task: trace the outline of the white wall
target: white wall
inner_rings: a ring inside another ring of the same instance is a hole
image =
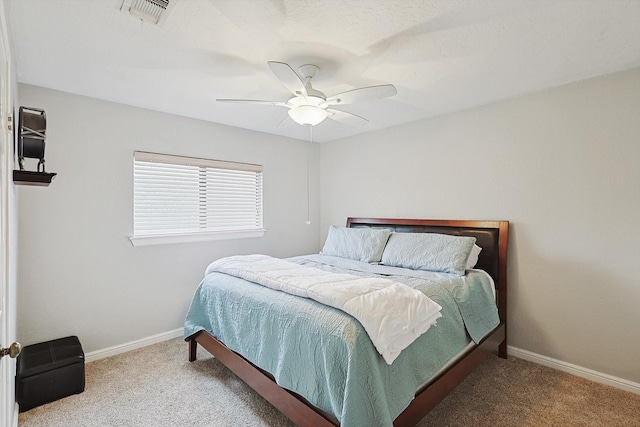
[[[46,109],[48,117],[47,166],[59,175],[49,188],[20,187],[20,246],[18,335],[24,344],[71,334],[78,334],[88,352],[181,327],[188,301],[208,261],[228,254],[261,252],[279,256],[316,252],[320,248],[329,224],[343,224],[347,216],[480,219],[506,219],[511,221],[509,275],[509,345],[631,381],[640,383],[638,326],[640,322],[640,280],[634,270],[640,251],[640,69],[633,69],[450,115],[314,146],[312,181],[321,191],[312,193],[312,226],[306,226],[306,144],[297,141],[138,109],[21,84],[20,104]],[[126,239],[131,233],[131,155],[137,149],[265,164],[265,238],[259,239],[135,248]]]
[[[155,112],[23,84],[19,86],[20,105],[45,109],[47,116],[47,138],[46,161],[47,171],[59,173],[49,187],[19,187],[19,256],[18,335],[23,345],[74,334],[79,336],[86,353],[122,344],[181,327],[191,297],[208,263],[222,256],[245,253],[262,253],[278,256],[290,256],[316,251],[319,245],[318,216],[318,145]],[[143,247],[133,247],[128,239],[132,232],[132,162],[133,150],[140,150],[259,164],[264,165],[264,215],[267,232],[263,238]],[[312,161],[312,225],[307,226],[307,158],[309,148]]]
[[[346,216],[511,220],[509,247],[509,344],[548,357],[638,383],[640,379],[640,342],[638,331],[640,324],[640,278],[637,267],[640,257],[640,69],[636,69],[584,81],[442,117],[323,144],[321,148],[321,229],[325,232],[330,224],[344,224]]]

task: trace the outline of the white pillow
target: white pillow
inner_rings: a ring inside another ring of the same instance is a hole
[[[394,233],[390,236],[382,256],[382,264],[391,266],[440,272],[453,273],[461,276],[464,275],[468,259],[476,239],[472,237],[447,235],[434,233]]]
[[[350,228],[331,225],[323,248],[320,254],[345,258],[366,262],[380,262],[385,245],[391,233],[389,229],[359,228]]]
[[[474,245],[470,253],[466,263],[466,268],[467,270],[472,269],[474,268],[478,261],[478,257],[480,253],[482,250],[482,248],[475,244]]]

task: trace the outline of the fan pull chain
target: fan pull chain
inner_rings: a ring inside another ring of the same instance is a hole
[[[309,139],[310,143],[307,150],[307,219],[306,224],[309,225],[311,224],[310,213],[310,158],[312,150],[313,138],[313,126],[307,124]]]

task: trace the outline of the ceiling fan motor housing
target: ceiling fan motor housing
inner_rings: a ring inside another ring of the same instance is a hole
[[[298,69],[300,73],[303,77],[307,79],[311,79],[315,77],[315,76],[319,70],[319,66],[312,64],[303,64],[305,65],[301,65]]]

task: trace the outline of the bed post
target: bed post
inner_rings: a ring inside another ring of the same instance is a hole
[[[507,360],[507,265],[508,245],[509,221],[499,221],[499,240],[498,244],[499,252],[498,277],[499,275],[498,288],[498,308],[500,320],[504,325],[505,331],[505,335],[504,339],[500,344],[498,348],[498,356]]]
[[[197,342],[195,338],[195,336],[193,336],[189,338],[189,361],[192,362],[196,360]]]

